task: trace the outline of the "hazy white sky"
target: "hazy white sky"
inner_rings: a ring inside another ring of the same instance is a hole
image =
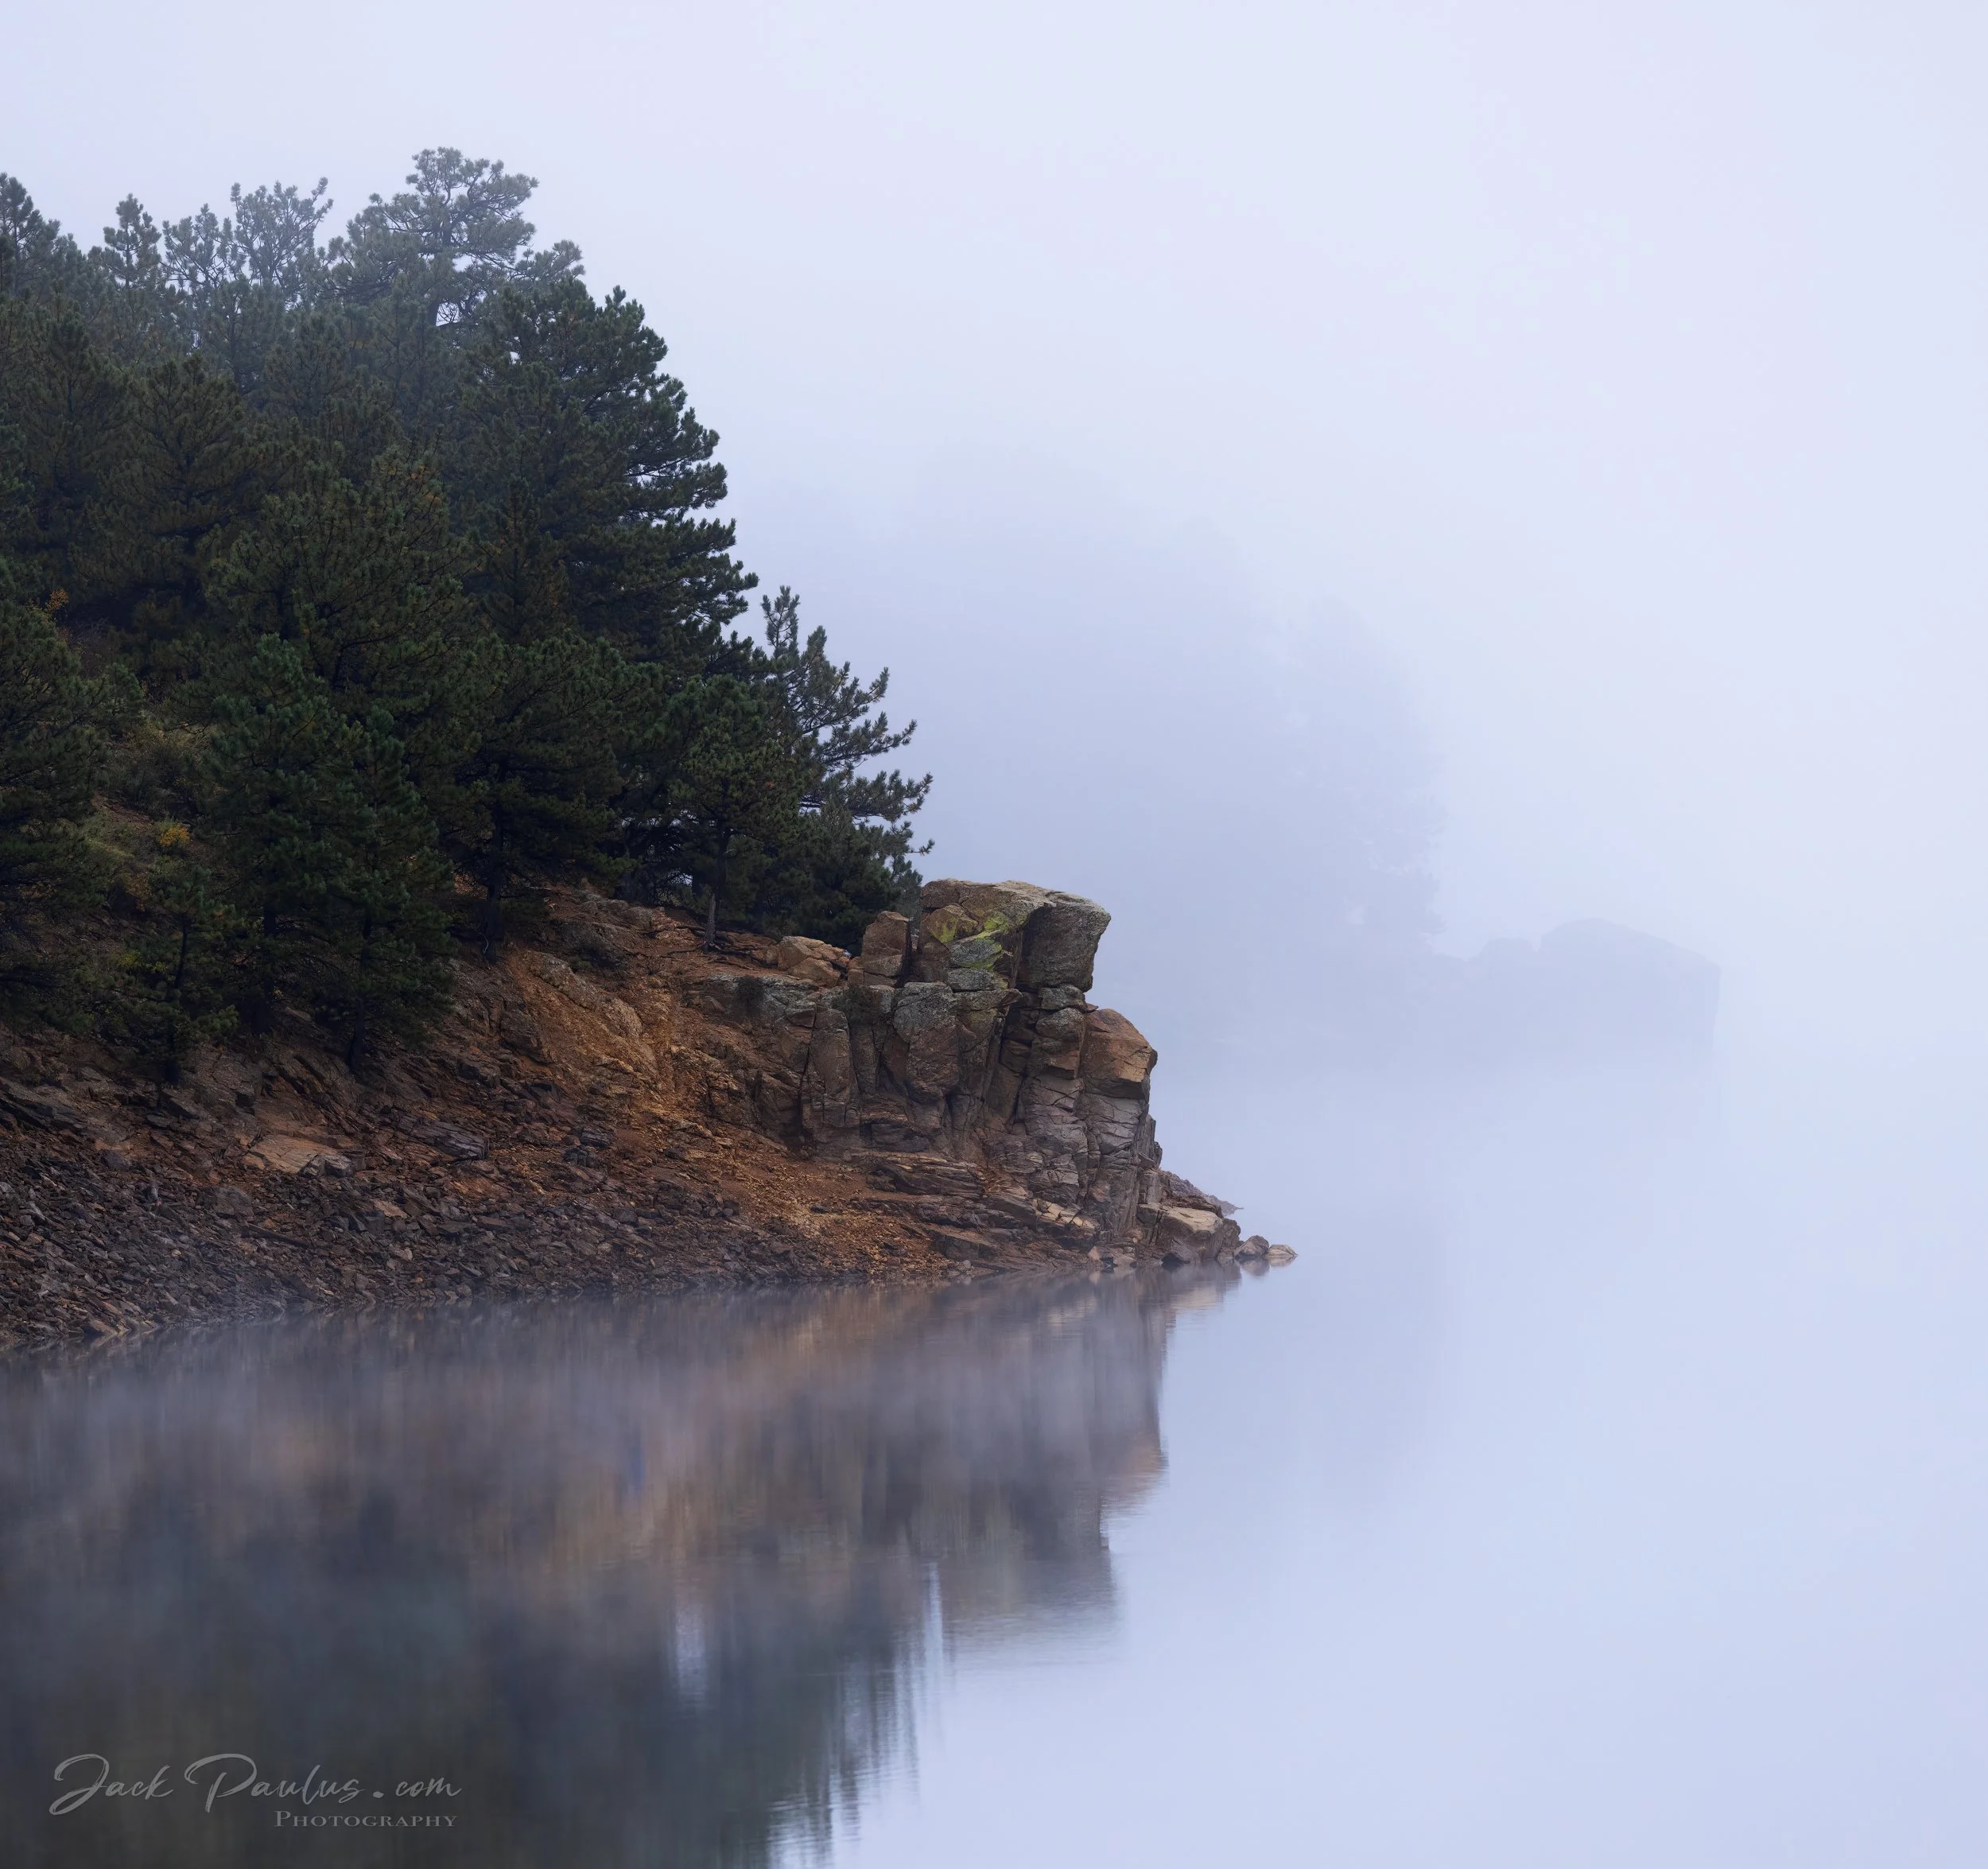
[[[625,282],[666,334],[701,414],[723,432],[745,556],[770,583],[792,581],[848,651],[891,663],[938,774],[941,870],[1037,875],[1152,919],[1125,862],[1148,770],[1225,757],[1221,737],[1138,732],[1158,663],[1190,700],[1206,668],[1256,631],[1349,608],[1389,647],[1414,688],[1441,767],[1443,911],[1457,945],[1598,912],[1703,946],[1763,997],[1885,975],[1939,1017],[1985,1005],[1984,528],[1988,481],[1987,14],[1959,5],[1443,3],[1007,6],[359,4],[309,17],[231,4],[13,10],[1,157],[52,214],[87,233],[126,188],[175,215],[258,180],[331,178],[340,220],[425,143],[452,142],[538,175],[541,232],[579,240],[596,288]]]

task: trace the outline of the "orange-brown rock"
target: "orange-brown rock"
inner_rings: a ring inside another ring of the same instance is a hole
[[[273,1309],[792,1278],[955,1279],[994,1269],[1214,1259],[1275,1264],[1286,1249],[1241,1237],[1227,1206],[1163,1169],[1148,1105],[1156,1054],[1129,1020],[1085,999],[1107,915],[1094,903],[1026,884],[946,881],[926,885],[917,917],[879,916],[853,958],[824,942],[728,934],[709,952],[692,918],[577,892],[551,896],[542,931],[489,963],[460,960],[454,1008],[421,1051],[382,1058],[355,1077],[329,1035],[280,1007],[274,1031],[199,1053],[176,1086],[161,1086],[103,1047],[49,1031],[0,1039],[0,1343]]]

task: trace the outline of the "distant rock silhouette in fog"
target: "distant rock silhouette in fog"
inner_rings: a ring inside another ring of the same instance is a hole
[[[1720,993],[1720,969],[1705,958],[1663,939],[1604,920],[1585,919],[1551,930],[1536,945],[1519,939],[1494,940],[1466,961],[1433,955],[1421,1020],[1423,1043],[1443,1055],[1492,1062],[1703,1055],[1712,1044]]]

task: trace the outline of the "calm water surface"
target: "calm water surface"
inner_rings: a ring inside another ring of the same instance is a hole
[[[1988,1855],[1988,1074],[1971,1062],[1783,1054],[1695,1079],[1174,1090],[1166,1126],[1178,1156],[1306,1256],[1268,1279],[1011,1285],[332,1323],[215,1335],[66,1360],[0,1363],[0,1738],[9,1862],[966,1864],[1962,1865]],[[171,1799],[93,1798],[55,1817],[55,1766],[102,1754],[120,1782],[166,1771]],[[452,1817],[452,1826],[298,1825],[296,1817]],[[282,1793],[313,1766],[351,1799]]]

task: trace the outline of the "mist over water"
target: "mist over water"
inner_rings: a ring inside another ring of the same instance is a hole
[[[1218,1185],[1248,1187],[1245,1220],[1304,1245],[1287,1273],[1237,1284],[998,1282],[965,1291],[535,1311],[236,1332],[14,1366],[5,1383],[0,1731],[25,1862],[266,1860],[263,1813],[128,1805],[40,1817],[58,1757],[104,1750],[126,1769],[239,1747],[275,1772],[312,1762],[371,1785],[433,1769],[462,1785],[458,1839],[363,1839],[340,1859],[730,1863],[1313,1862],[1890,1866],[1963,1864],[1987,1847],[1988,1630],[1978,1587],[1988,1554],[1988,1284],[1977,1248],[1988,1213],[1978,1074],[1864,1059],[1858,1070],[1729,1056],[1715,1069],[1322,1078],[1177,1097],[1169,1119]]]
[[[1592,1075],[1390,1094],[1368,1082],[1252,1105],[1227,1098],[1194,1133],[1309,1248],[1291,1276],[1181,1333],[1164,1396],[1169,1481],[1114,1537],[1124,1632],[1113,1661],[1015,1670],[990,1657],[962,1669],[918,1775],[871,1813],[847,1863],[1243,1859],[1276,1863],[1963,1863],[1988,1839],[1980,1766],[1988,1641],[1977,1587],[1987,1547],[1988,1383],[1978,1350],[1988,1315],[1978,1081],[1928,1066],[1836,1078],[1750,1065],[1694,1082]],[[996,1788],[1019,1782],[1033,1798],[1011,1812]],[[1163,1783],[1128,1797],[1163,1755]]]
[[[16,1859],[27,1863],[266,1862],[278,1812],[374,1819],[332,1840],[340,1860],[755,1863],[831,1832],[888,1764],[914,1756],[915,1712],[938,1654],[1031,1639],[1068,1646],[1116,1614],[1105,1520],[1149,1490],[1160,1471],[1157,1389],[1175,1309],[1219,1296],[1224,1280],[1160,1280],[903,1293],[849,1292],[393,1318],[179,1336],[128,1354],[14,1362],[0,1376],[0,1762]],[[163,1766],[163,1797],[47,1807],[95,1776],[147,1784]],[[312,1768],[353,1798],[250,1790],[306,1783]],[[377,1825],[407,1813],[451,1817],[447,1835]]]

